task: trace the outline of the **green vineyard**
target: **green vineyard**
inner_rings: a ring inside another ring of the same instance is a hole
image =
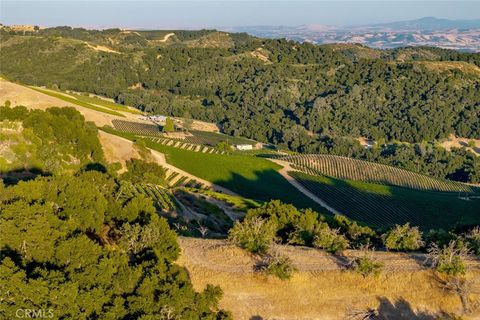
[[[162,127],[158,125],[141,123],[134,122],[114,119],[116,120],[112,120],[112,123],[117,131],[132,133],[134,134],[144,136],[163,136]]]
[[[175,200],[173,196],[170,191],[159,186],[153,185],[147,184],[149,185],[140,185],[136,186],[138,192],[143,194],[152,199],[157,209],[159,210],[168,212],[178,210],[177,205]]]
[[[479,189],[462,183],[434,178],[410,171],[386,165],[365,161],[340,156],[316,154],[314,155],[295,155],[283,156],[278,159],[292,163],[294,168],[312,175],[324,175],[340,179],[354,180],[382,184],[404,187],[419,190],[423,190],[447,192],[454,192],[475,193]]]
[[[289,173],[292,177],[309,191],[343,214],[351,218],[365,223],[374,227],[387,228],[395,224],[402,224],[408,222],[421,227],[426,230],[433,228],[443,228],[448,229],[455,225],[474,225],[480,222],[478,208],[480,208],[480,198],[474,197],[466,199],[452,193],[422,191],[357,181],[341,180],[329,177],[316,175],[315,176],[296,171]]]

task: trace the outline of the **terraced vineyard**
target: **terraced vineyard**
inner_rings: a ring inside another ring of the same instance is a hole
[[[191,151],[198,152],[214,154],[224,154],[227,152],[217,150],[217,149],[207,146],[203,145],[184,142],[184,140],[164,138],[147,137],[147,139],[148,139],[156,143],[177,148],[179,148]]]
[[[178,209],[177,206],[176,201],[170,191],[164,188],[154,185],[149,184],[147,185],[140,185],[136,186],[138,192],[143,194],[152,199],[157,209],[164,211],[174,211]]]
[[[462,183],[434,178],[402,169],[386,165],[365,161],[340,156],[316,154],[314,155],[296,155],[282,156],[277,158],[292,163],[294,168],[309,174],[330,176],[335,178],[362,181],[404,187],[419,190],[423,190],[447,192],[457,192],[474,193],[479,191],[479,189]]]
[[[119,120],[116,119],[111,121],[117,131],[132,133],[134,134],[144,136],[163,136],[162,127],[158,125],[149,124],[133,122],[129,121]]]
[[[192,179],[175,171],[169,170],[171,169],[166,169],[166,180],[169,187],[191,187],[201,189],[205,189],[208,187],[194,179]]]
[[[357,181],[341,180],[329,177],[316,175],[310,175],[300,172],[289,172],[290,175],[308,190],[320,198],[332,207],[349,217],[375,227],[387,228],[395,224],[402,224],[408,222],[421,227],[425,230],[432,228],[441,228],[448,229],[456,225],[474,225],[480,223],[480,217],[477,212],[480,207],[480,198],[473,197],[469,199],[461,198],[455,193],[433,192],[422,191]]]

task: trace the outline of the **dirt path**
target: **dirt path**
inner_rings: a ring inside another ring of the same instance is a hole
[[[326,209],[332,213],[339,215],[343,215],[339,211],[329,205],[324,201],[312,193],[299,183],[292,177],[287,173],[293,171],[299,171],[291,167],[290,163],[285,161],[274,159],[267,159],[274,162],[284,167],[278,171],[285,179],[297,189],[305,195]]]
[[[169,33],[165,35],[163,39],[157,41],[161,42],[165,42],[168,41],[169,38],[175,35],[174,33]]]

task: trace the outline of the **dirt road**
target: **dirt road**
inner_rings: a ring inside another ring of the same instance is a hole
[[[287,173],[293,171],[299,171],[293,168],[292,168],[289,162],[284,161],[276,159],[267,159],[278,164],[284,167],[278,171],[285,179],[297,189],[311,199],[329,211],[334,214],[343,215],[339,211],[329,205],[324,201],[312,193],[304,187]]]

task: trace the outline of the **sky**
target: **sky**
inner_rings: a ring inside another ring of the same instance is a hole
[[[177,29],[226,28],[242,26],[295,26],[307,24],[338,25],[357,25],[408,20],[429,16],[451,19],[480,19],[480,1],[399,1],[388,0],[366,1],[289,1],[285,0],[255,1],[236,1],[232,0],[218,1],[164,1],[160,0],[140,1],[113,0],[99,1],[81,1],[77,0],[47,1],[0,0],[0,23],[7,25],[18,24],[38,25],[43,27],[65,25],[90,28],[110,28],[115,27],[129,29]]]

